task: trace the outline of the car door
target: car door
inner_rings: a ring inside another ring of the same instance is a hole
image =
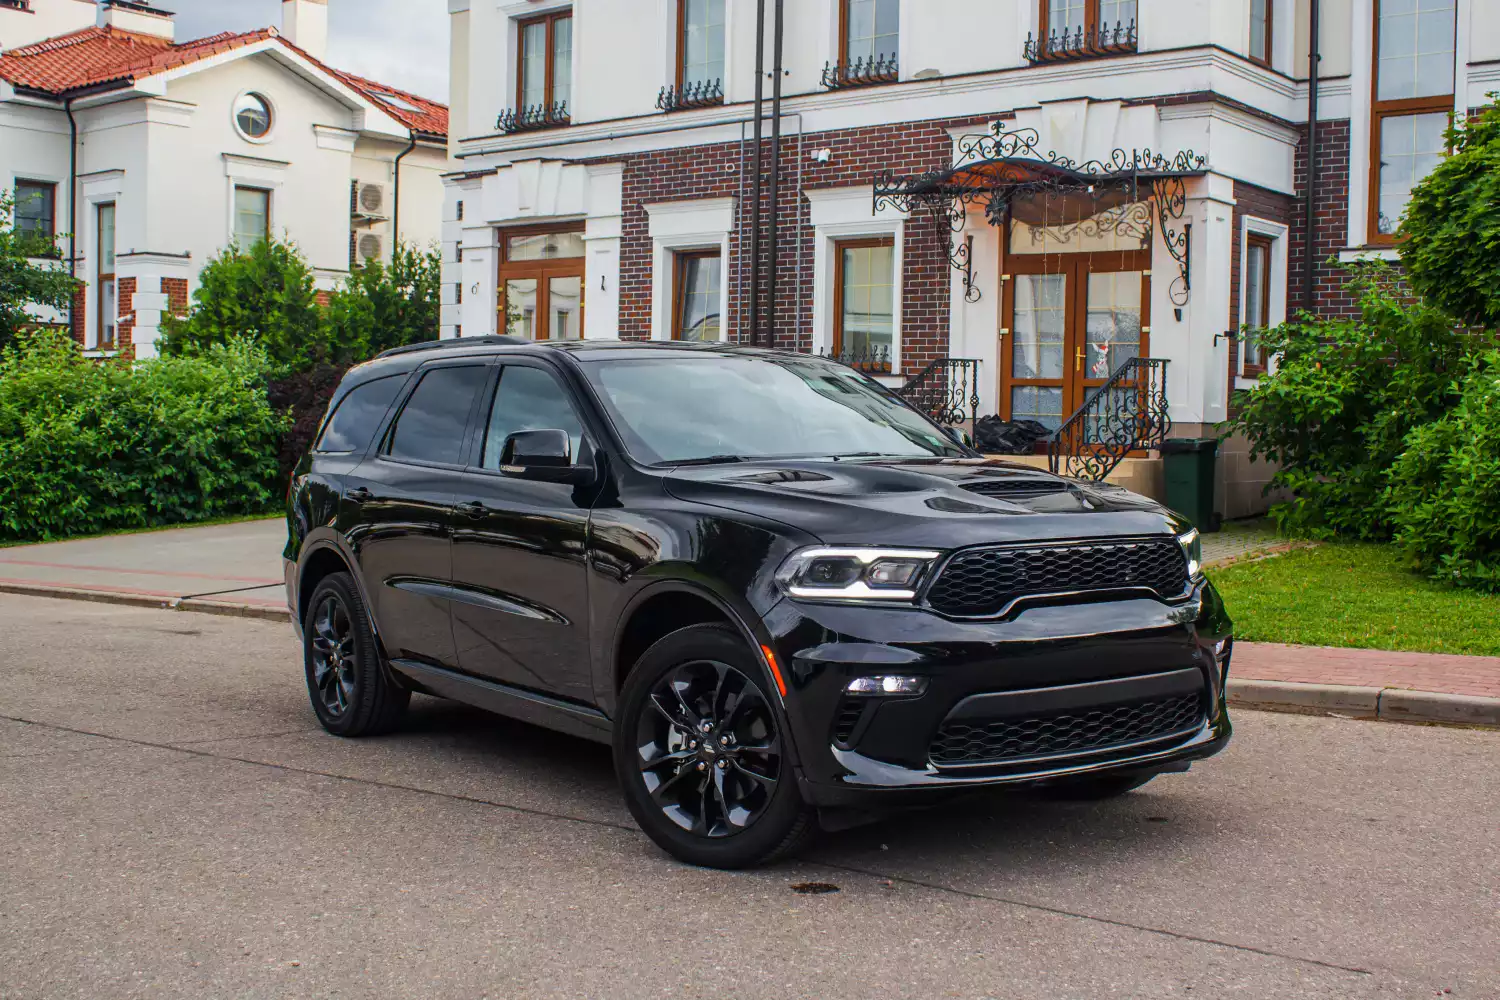
[[[588,650],[586,556],[590,502],[597,488],[513,478],[501,472],[500,458],[507,436],[522,430],[561,429],[568,433],[573,462],[586,465],[594,451],[570,392],[556,374],[540,362],[506,361],[500,366],[492,393],[477,418],[472,463],[458,483],[453,519],[453,629],[460,665],[466,673],[591,704],[593,692]]]
[[[343,507],[344,532],[358,561],[379,634],[389,657],[414,659],[451,668],[456,666],[448,596],[451,573],[451,515],[457,476],[461,474],[471,418],[493,366],[471,361],[429,365],[420,371],[378,449],[345,478]]]

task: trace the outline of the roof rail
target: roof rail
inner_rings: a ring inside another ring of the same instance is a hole
[[[486,336],[460,337],[421,342],[397,347],[382,352],[376,358],[384,358],[424,351],[486,345],[509,346],[525,345],[533,341],[506,335],[484,335]]]

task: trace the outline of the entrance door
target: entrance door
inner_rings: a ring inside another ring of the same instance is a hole
[[[1001,348],[1000,416],[1008,420],[1034,420],[1055,431],[1120,364],[1134,356],[1147,356],[1149,344],[1149,251],[1111,251],[1079,253],[1009,255],[1003,307],[1006,331]]]
[[[535,340],[580,338],[583,334],[583,315],[584,239],[581,225],[565,227],[505,229],[501,231],[501,261],[499,271],[499,330],[512,336]]]

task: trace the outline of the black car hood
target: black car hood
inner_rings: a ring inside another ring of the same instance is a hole
[[[1186,530],[1186,525],[1156,502],[1112,485],[1067,479],[1021,464],[992,459],[848,459],[773,461],[679,467],[666,474],[664,487],[677,499],[768,517],[802,530],[831,545],[895,545],[943,549],[997,542],[1161,534]]]

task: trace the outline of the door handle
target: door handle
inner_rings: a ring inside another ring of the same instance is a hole
[[[471,518],[476,519],[480,519],[486,516],[490,511],[483,502],[475,500],[462,503],[457,505],[457,509]]]
[[[1086,353],[1084,347],[1079,347],[1075,353],[1075,371],[1082,371]]]
[[[364,487],[357,487],[350,490],[346,493],[346,498],[352,502],[359,504],[366,502],[373,499],[374,494],[368,489]]]

